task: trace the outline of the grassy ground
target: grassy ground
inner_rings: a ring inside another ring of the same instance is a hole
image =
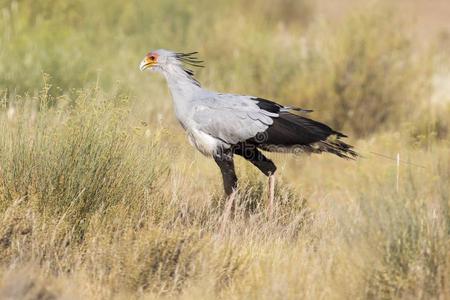
[[[418,46],[407,25],[388,6],[379,5],[357,8],[339,21],[328,22],[312,2],[283,0],[276,6],[269,0],[259,0],[246,5],[239,1],[217,2],[206,1],[184,2],[160,1],[124,3],[100,0],[71,2],[59,1],[0,1],[0,91],[0,299],[127,299],[131,298],[232,299],[392,299],[444,299],[450,297],[450,148],[446,84],[435,79],[448,77],[447,39],[441,34],[431,39],[428,47]],[[330,156],[306,156],[270,155],[280,168],[273,219],[266,212],[266,178],[238,158],[237,166],[241,180],[237,208],[232,218],[225,220],[220,174],[213,161],[198,154],[188,143],[174,119],[163,79],[138,72],[137,63],[149,49],[161,47],[180,50],[199,50],[207,65],[197,76],[207,88],[257,95],[317,110],[313,116],[347,132],[363,158],[350,162]],[[372,152],[395,156],[399,153],[403,162],[398,169],[395,163]]]

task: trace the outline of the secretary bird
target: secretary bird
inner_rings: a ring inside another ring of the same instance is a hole
[[[251,96],[220,93],[203,89],[198,81],[194,77],[194,73],[188,66],[202,67],[201,62],[195,56],[198,52],[182,53],[159,49],[148,53],[141,62],[139,67],[142,72],[147,69],[161,73],[165,76],[173,100],[176,117],[186,132],[189,140],[202,154],[214,158],[222,174],[225,193],[229,198],[228,202],[232,204],[237,185],[233,156],[235,154],[243,157],[250,162],[269,178],[269,210],[272,210],[274,198],[276,165],[259,150],[274,152],[298,152],[317,153],[326,152],[334,154],[342,158],[352,159],[357,157],[357,153],[351,149],[354,148],[339,139],[347,136],[324,124],[299,115],[293,112],[312,112],[291,106],[285,106],[269,100]]]

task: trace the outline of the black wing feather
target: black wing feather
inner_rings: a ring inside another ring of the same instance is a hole
[[[338,139],[348,137],[340,132],[334,130],[325,124],[290,112],[289,110],[303,110],[298,108],[294,109],[289,107],[285,107],[272,101],[259,98],[254,98],[260,108],[267,111],[278,114],[279,118],[273,118],[273,123],[267,130],[248,141],[249,142],[255,144],[261,149],[276,152],[283,152],[298,149],[305,152],[313,152],[315,153],[328,152],[344,158],[354,158],[358,156],[356,152],[352,150],[352,146]]]

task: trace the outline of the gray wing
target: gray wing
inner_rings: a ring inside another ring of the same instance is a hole
[[[253,97],[228,94],[211,94],[196,101],[193,117],[197,129],[214,137],[230,145],[245,141],[266,130],[269,126],[273,124],[273,118],[278,118],[278,113],[267,111],[259,107]]]

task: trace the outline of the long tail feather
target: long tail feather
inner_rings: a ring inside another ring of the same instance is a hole
[[[303,152],[316,153],[328,152],[343,158],[350,159],[355,159],[359,155],[354,151],[352,146],[339,139],[347,136],[335,130],[324,124],[289,112],[280,112],[279,118],[274,118],[274,123],[262,134],[263,138],[257,141],[259,147],[264,150],[275,152],[294,152],[299,151]]]

